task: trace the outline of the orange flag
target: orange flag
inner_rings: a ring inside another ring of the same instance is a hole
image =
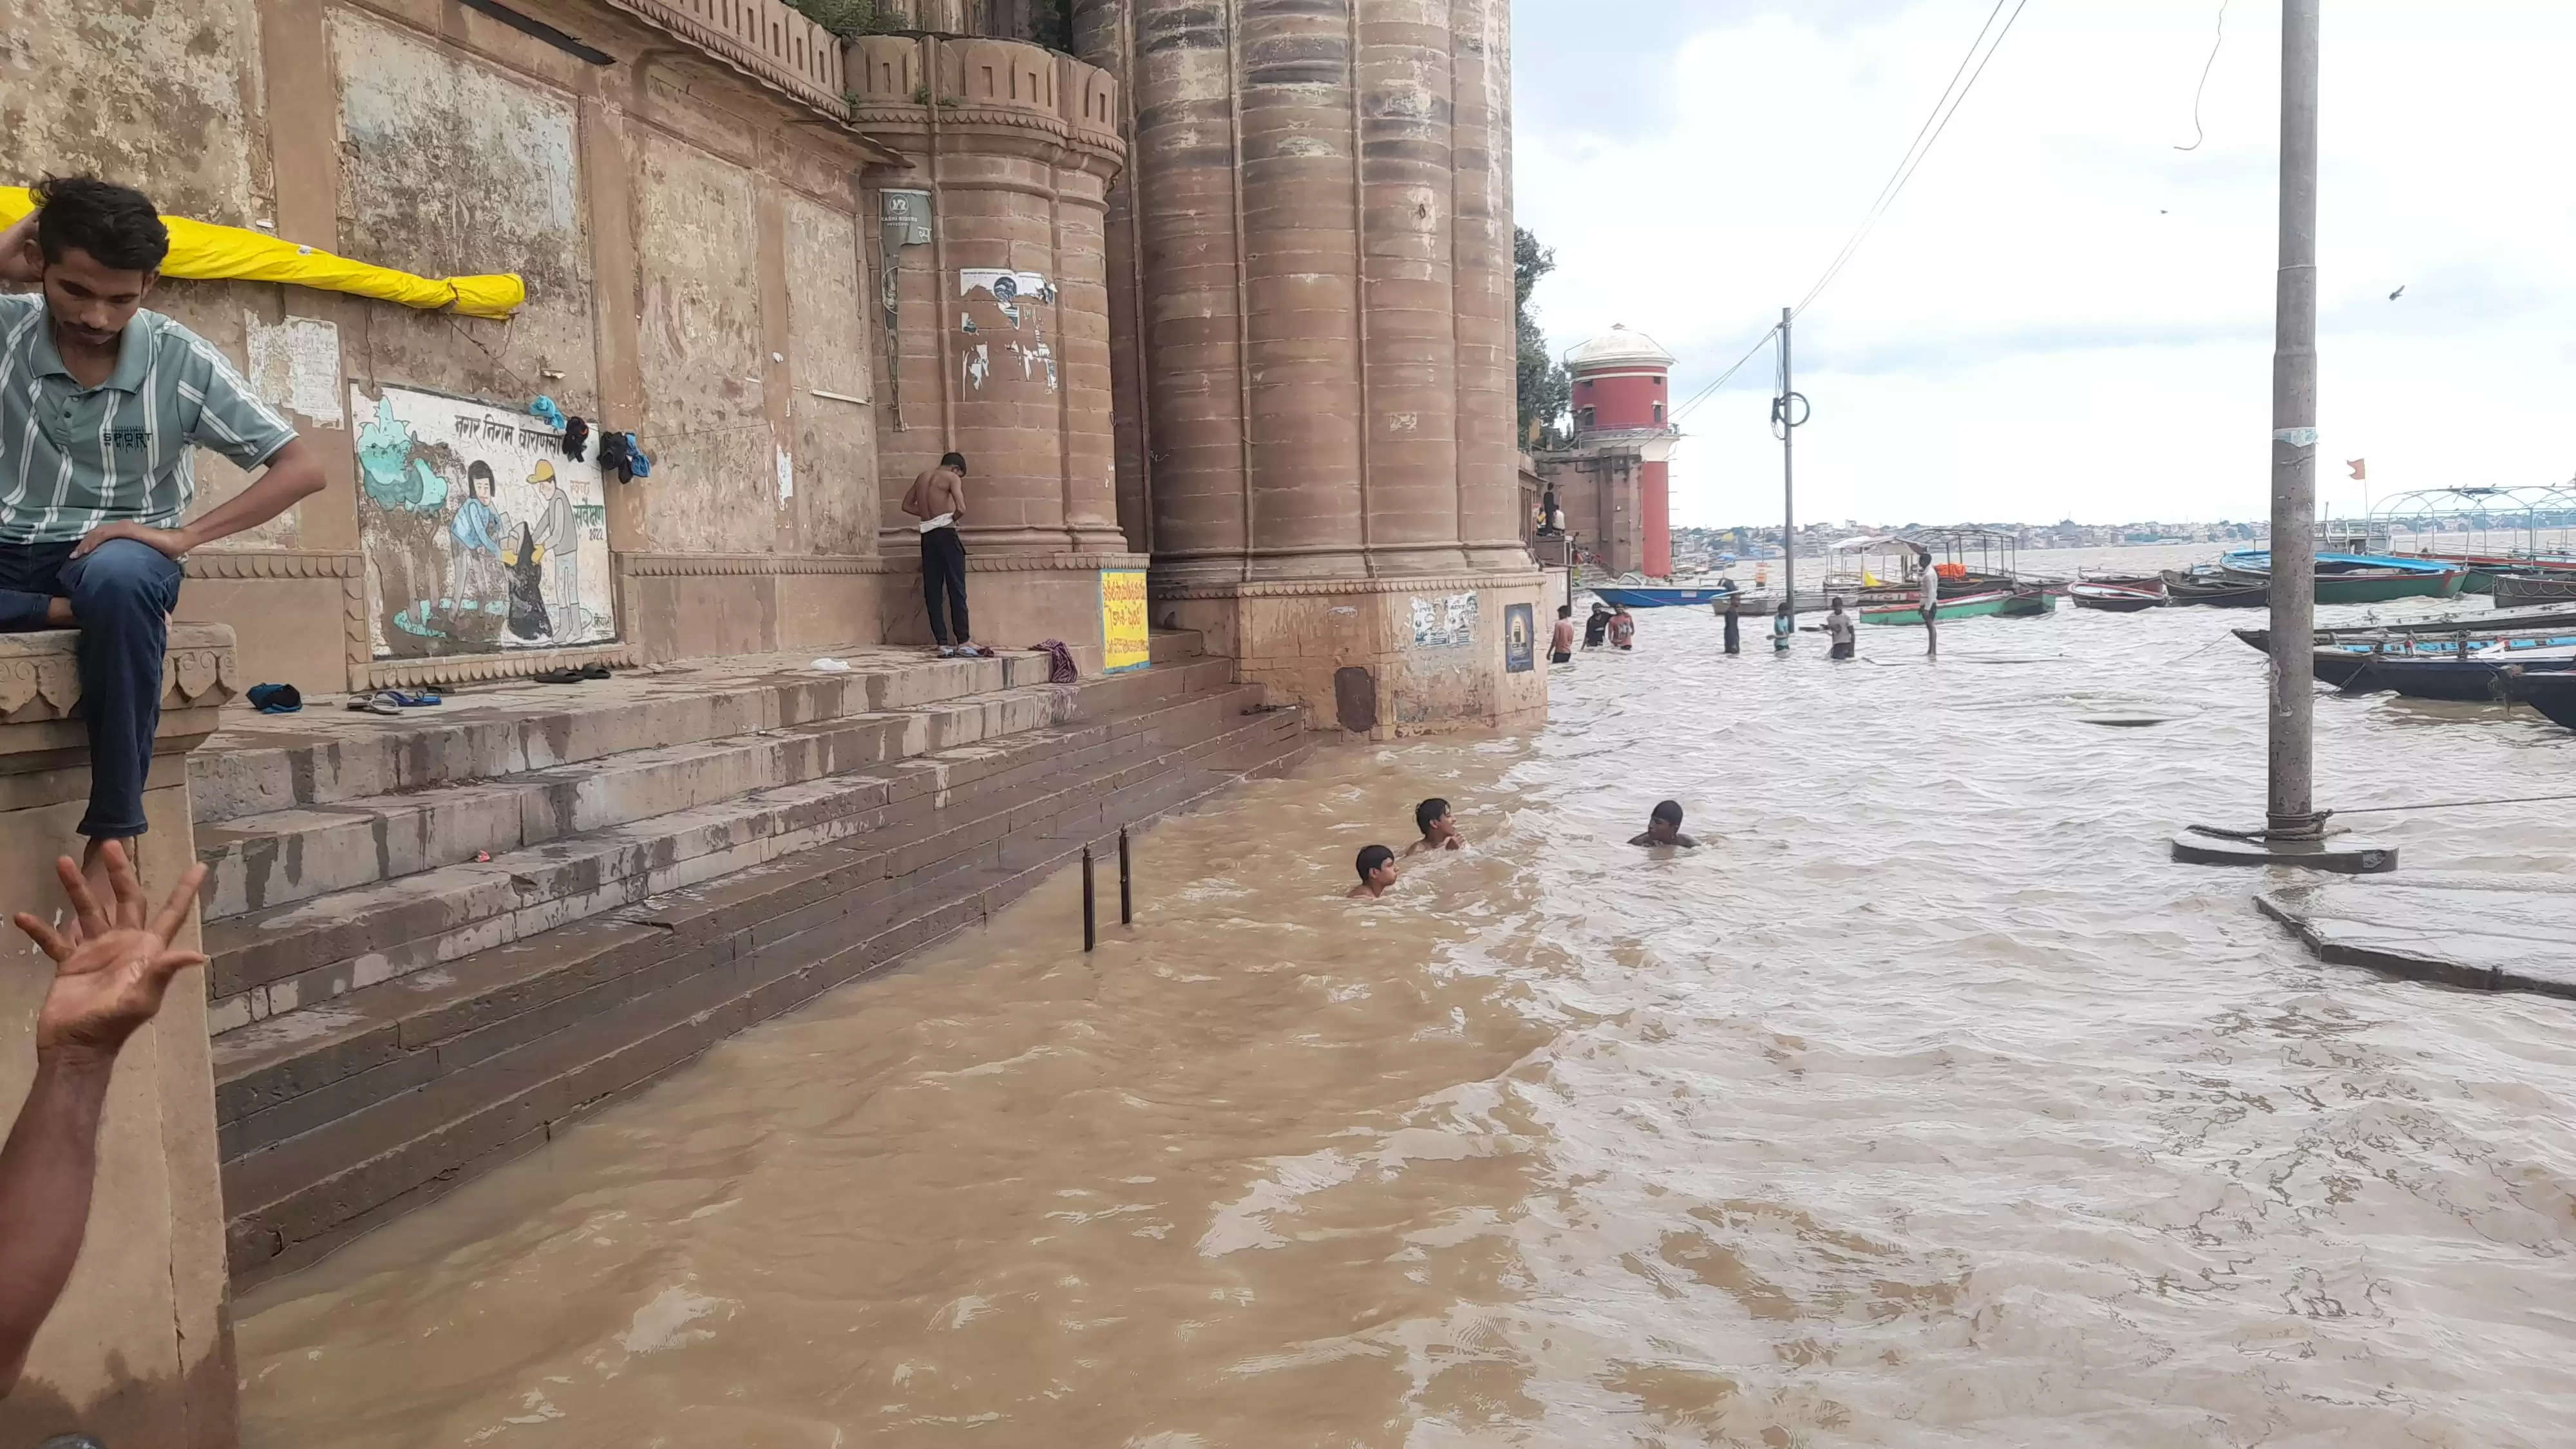
[[[2362,459],[2347,460],[2351,478],[2355,480],[2366,480],[2366,460]]]

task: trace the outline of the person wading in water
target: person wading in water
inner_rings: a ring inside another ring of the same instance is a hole
[[[1932,554],[1928,547],[1916,545],[1919,557],[1921,595],[1920,610],[1927,637],[1927,657],[1937,656],[1937,616],[1940,592],[1940,576]]]
[[[1553,664],[1570,664],[1576,638],[1576,626],[1572,618],[1572,608],[1569,603],[1559,607],[1552,636],[1550,658]]]
[[[1631,846],[1696,848],[1698,841],[1680,832],[1684,817],[1682,806],[1676,801],[1666,799],[1653,807],[1647,830],[1630,841]]]
[[[1730,592],[1724,600],[1721,615],[1724,625],[1724,652],[1728,655],[1739,655],[1741,646],[1739,622],[1740,594]]]
[[[1856,632],[1852,616],[1846,613],[1844,600],[1839,597],[1831,599],[1831,609],[1825,626],[1830,642],[1829,659],[1848,660],[1856,656]]]
[[[988,657],[994,652],[972,642],[965,588],[965,555],[956,524],[963,520],[966,461],[960,452],[948,452],[937,466],[918,474],[900,505],[906,513],[920,520],[921,570],[926,610],[939,657]]]
[[[1378,898],[1394,885],[1397,878],[1396,857],[1392,849],[1381,844],[1373,844],[1363,848],[1357,855],[1356,864],[1360,883],[1347,893],[1350,898]]]

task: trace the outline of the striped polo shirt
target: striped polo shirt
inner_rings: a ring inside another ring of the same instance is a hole
[[[162,529],[179,524],[194,498],[192,443],[207,446],[246,469],[264,464],[297,435],[285,419],[258,396],[218,350],[166,315],[139,309],[121,336],[119,361],[112,375],[97,387],[84,387],[65,367],[54,344],[40,295],[0,293],[0,544],[75,542],[100,524],[124,520]]]

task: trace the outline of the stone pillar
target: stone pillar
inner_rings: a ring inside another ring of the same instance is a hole
[[[237,1439],[236,1387],[225,1301],[225,1250],[203,978],[191,971],[176,981],[157,1020],[130,1040],[117,1064],[101,1134],[98,1177],[84,1248],[65,1295],[37,1339],[21,1384],[0,1405],[0,1443],[25,1444],[77,1428],[114,1445],[225,1449]],[[61,899],[52,861],[80,848],[74,833],[89,791],[73,631],[0,635],[0,909],[53,916]],[[180,624],[170,631],[160,734],[145,796],[149,828],[139,850],[143,889],[157,902],[195,855],[186,773],[187,754],[216,729],[218,707],[235,693],[233,633],[225,626]],[[32,1030],[54,965],[13,928],[0,948],[0,1111],[13,1121],[33,1072]]]
[[[1540,589],[1516,509],[1508,167],[1508,0],[1074,0],[1075,47],[1122,81],[1130,156],[1110,203],[1113,254],[1138,260],[1132,275],[1113,274],[1112,351],[1117,376],[1141,383],[1117,400],[1121,504],[1153,549],[1155,622],[1199,628],[1279,696],[1374,734],[1538,719],[1544,712],[1544,671],[1515,667]]]
[[[868,212],[883,218],[888,190],[930,194],[930,244],[888,246],[885,226],[871,226],[880,297],[893,297],[890,382],[879,399],[878,444],[889,639],[928,639],[918,588],[918,536],[899,502],[915,476],[952,450],[968,458],[968,593],[978,640],[1015,647],[1057,637],[1080,648],[1099,644],[1099,571],[1143,568],[1120,527],[1114,472],[1106,213],[1108,187],[1121,162],[1116,85],[1098,68],[1019,42],[930,35],[863,37],[849,46],[855,122],[905,158],[902,167],[874,167],[866,177]]]

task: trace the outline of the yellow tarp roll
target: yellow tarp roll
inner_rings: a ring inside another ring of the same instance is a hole
[[[428,278],[348,259],[254,231],[165,216],[171,247],[162,269],[164,276],[197,280],[243,280],[279,283],[371,297],[427,311],[450,306],[463,315],[496,320],[509,318],[525,300],[524,282],[514,274]],[[0,187],[0,226],[10,225],[34,208],[33,196],[24,188]]]

